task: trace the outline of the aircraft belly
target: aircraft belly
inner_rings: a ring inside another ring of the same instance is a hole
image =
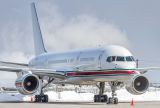
[[[75,77],[70,77],[65,80],[65,83],[80,84],[84,84],[85,83],[90,84],[88,83],[102,82],[118,81],[122,81],[122,82],[127,80],[131,78],[132,77],[134,76],[132,75],[121,75],[117,76],[91,76],[87,77],[89,76],[77,77],[79,76]]]
[[[123,81],[127,80],[136,74],[137,73],[133,70],[104,70],[102,71],[89,71],[73,72],[67,72],[66,75],[67,75],[66,82],[74,83],[77,82],[75,83],[80,82],[85,82],[89,81],[96,82],[102,82],[117,81]]]

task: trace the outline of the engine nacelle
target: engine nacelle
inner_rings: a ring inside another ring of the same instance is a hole
[[[126,83],[126,87],[127,91],[131,93],[131,94],[138,95],[142,94],[146,92],[149,86],[149,82],[147,78],[145,76],[141,75],[138,75],[134,76],[131,80]]]
[[[17,90],[22,94],[26,95],[33,94],[37,91],[40,84],[39,79],[36,75],[30,74],[25,74],[25,75],[18,77],[15,83]]]

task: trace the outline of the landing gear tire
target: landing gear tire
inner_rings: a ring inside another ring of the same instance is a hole
[[[107,104],[110,104],[112,102],[111,98],[109,98]]]
[[[94,102],[107,102],[108,100],[108,96],[106,95],[95,95],[94,98]]]
[[[114,104],[118,104],[118,98],[114,98]]]
[[[40,102],[41,100],[40,95],[35,95],[35,102]]]
[[[114,98],[114,104],[118,104],[118,98]]]
[[[35,95],[35,102],[40,102],[44,103],[48,102],[48,95]]]
[[[110,97],[108,100],[107,104],[118,104],[118,98],[114,97],[115,98]]]
[[[107,102],[108,100],[108,96],[106,95],[104,95],[105,83],[106,82],[100,82],[99,85],[96,86],[99,88],[99,94],[98,95],[94,95],[94,102]]]

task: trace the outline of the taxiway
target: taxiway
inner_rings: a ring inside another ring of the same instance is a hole
[[[107,108],[105,107],[110,108],[159,108],[160,106],[160,102],[137,102],[133,105],[135,106],[130,106],[130,103],[120,103],[116,105],[110,105],[103,103],[94,103],[78,102],[60,102],[44,103],[25,103],[21,102],[23,103],[17,102],[1,102],[0,104],[0,108]]]

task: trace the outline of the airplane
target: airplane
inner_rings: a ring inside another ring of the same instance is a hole
[[[45,95],[43,90],[47,85],[51,83],[62,84],[73,84],[75,85],[96,84],[99,89],[99,93],[93,97],[94,102],[105,102],[109,104],[118,104],[118,99],[116,96],[116,92],[117,88],[123,85],[125,86],[126,90],[130,93],[135,95],[139,95],[144,93],[148,90],[149,84],[149,80],[143,75],[150,70],[159,70],[160,67],[156,67],[140,68],[136,67],[136,62],[131,52],[127,49],[121,46],[114,45],[110,45],[106,47],[91,48],[89,49],[74,50],[63,52],[49,53],[45,48],[43,41],[39,22],[36,10],[35,3],[31,3],[31,8],[33,28],[33,33],[35,53],[35,57],[30,60],[29,63],[20,63],[0,61],[0,71],[14,72],[17,73],[17,78],[15,82],[16,89],[23,95],[35,95],[35,102],[48,102],[48,95]],[[111,86],[112,96],[110,97],[104,94],[105,87],[105,83],[107,83]],[[47,82],[48,83],[44,84],[44,77],[47,77]]]

